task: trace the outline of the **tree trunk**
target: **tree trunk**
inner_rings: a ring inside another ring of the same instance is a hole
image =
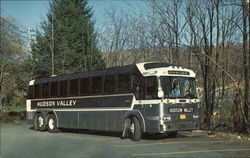
[[[244,105],[243,109],[244,113],[244,116],[243,116],[245,120],[243,126],[243,131],[247,132],[247,127],[248,111],[248,107],[249,89],[249,78],[248,71],[249,67],[247,61],[247,49],[246,51],[247,45],[247,16],[248,16],[246,0],[244,0],[242,1],[243,13],[243,58],[244,76]]]

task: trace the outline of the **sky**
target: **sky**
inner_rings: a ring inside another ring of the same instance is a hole
[[[1,16],[6,17],[12,17],[16,19],[16,21],[27,28],[30,28],[34,30],[39,29],[40,22],[46,19],[46,15],[49,9],[49,0],[1,0]],[[124,10],[125,11],[131,9],[128,4],[129,3],[135,6],[135,7],[139,5],[140,5],[140,0],[89,0],[88,5],[91,7],[93,7],[94,15],[93,19],[96,23],[97,28],[105,23],[105,18],[103,17],[106,11],[111,9],[112,8],[113,8],[118,11],[120,10]]]

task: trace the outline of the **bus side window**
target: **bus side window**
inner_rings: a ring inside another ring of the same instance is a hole
[[[42,86],[42,97],[48,97],[49,95],[49,83],[43,83]]]
[[[153,77],[146,77],[145,80],[145,99],[155,99],[159,98],[157,96],[157,81],[155,76],[151,76]]]
[[[129,79],[130,77],[130,73],[119,73],[118,76],[118,92],[129,92],[130,88],[130,79]]]
[[[58,82],[52,82],[51,85],[50,91],[51,97],[55,97],[58,96]]]
[[[96,94],[100,94],[102,91],[102,76],[95,76],[93,77],[92,78],[92,93]]]
[[[60,81],[60,96],[66,96],[67,94],[68,87],[67,80],[63,81]]]
[[[132,90],[135,95],[136,99],[143,99],[144,95],[144,78],[138,75],[132,75],[131,80],[132,78]]]
[[[79,88],[78,83],[78,79],[72,79],[74,80],[70,80],[70,94],[71,96],[79,94],[78,93],[78,86]]]
[[[37,84],[35,86],[35,93],[34,97],[36,98],[40,98],[41,96],[41,85]]]
[[[105,76],[104,87],[104,92],[109,92],[107,93],[114,92],[115,92],[115,75],[107,75]]]
[[[89,89],[90,85],[89,82],[89,78],[81,78],[80,83],[80,94],[85,95],[90,93],[90,87]]]

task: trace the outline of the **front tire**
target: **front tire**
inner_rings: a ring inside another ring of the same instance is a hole
[[[131,123],[129,127],[129,134],[130,138],[134,141],[139,141],[141,137],[141,128],[139,120],[135,117],[132,117],[131,119]]]
[[[44,116],[43,117],[42,113],[37,113],[35,116],[34,123],[34,127],[36,131],[45,131],[46,129],[46,122]]]
[[[55,115],[53,114],[49,114],[47,121],[48,132],[49,131],[51,133],[55,133],[59,132],[59,131],[57,127],[57,120]]]

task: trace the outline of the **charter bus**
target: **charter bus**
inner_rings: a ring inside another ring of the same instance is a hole
[[[138,141],[143,133],[168,133],[174,137],[178,131],[198,129],[198,115],[199,101],[196,94],[195,77],[195,73],[191,70],[173,64],[163,63],[147,62],[130,65],[110,68],[102,70],[56,76],[52,77],[33,80],[29,82],[27,101],[27,121],[34,125],[35,130],[42,131],[47,130],[53,133],[57,132],[63,128],[83,129],[107,131],[120,131],[122,138],[130,137],[133,141]]]

